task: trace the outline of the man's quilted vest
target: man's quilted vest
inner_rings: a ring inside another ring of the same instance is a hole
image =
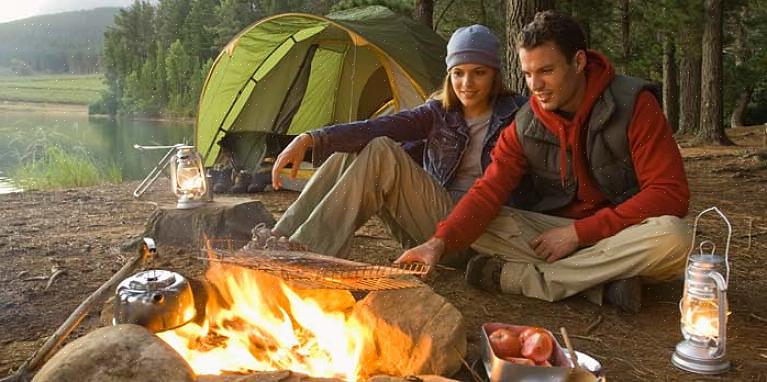
[[[633,115],[636,98],[642,90],[650,90],[657,96],[657,87],[646,81],[631,77],[618,75],[611,83],[594,104],[588,122],[586,142],[587,165],[599,188],[615,206],[639,192],[639,187],[631,156],[627,133]],[[567,175],[563,186],[560,176],[560,142],[556,135],[552,133],[537,119],[528,103],[523,106],[515,117],[517,135],[529,165],[528,174],[514,193],[514,200],[517,207],[540,212],[552,211],[566,206],[574,200],[577,190],[577,181],[573,178],[572,153],[567,153]]]

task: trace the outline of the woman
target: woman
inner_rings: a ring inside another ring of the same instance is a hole
[[[455,203],[471,186],[490,162],[490,152],[502,129],[510,124],[516,111],[526,100],[503,90],[498,53],[498,40],[485,26],[473,25],[456,30],[448,43],[446,61],[448,72],[442,89],[424,104],[414,109],[370,120],[330,126],[302,134],[295,138],[277,158],[272,173],[274,189],[281,188],[280,169],[292,164],[294,175],[308,148],[312,148],[314,164],[325,162],[311,179],[299,197],[280,219],[272,230],[261,228],[255,229],[253,246],[262,247],[272,237],[286,237],[290,248],[305,248],[319,253],[344,257],[349,249],[354,232],[373,215],[379,215],[397,240],[405,247],[410,247],[426,240],[433,234],[437,223],[447,215]],[[398,143],[425,139],[426,145],[423,156],[423,168],[414,162]]]

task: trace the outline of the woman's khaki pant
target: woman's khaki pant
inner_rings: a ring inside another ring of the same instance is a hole
[[[432,177],[412,160],[399,144],[388,138],[373,139],[359,154],[336,153],[329,158],[312,177],[299,197],[288,209],[275,226],[278,232],[288,235],[290,240],[304,245],[316,252],[334,256],[346,257],[355,231],[374,215],[378,215],[394,236],[405,249],[414,246],[427,240],[434,233],[437,223],[447,216],[453,205],[449,193]]]

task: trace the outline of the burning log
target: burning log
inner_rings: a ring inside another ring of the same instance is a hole
[[[415,279],[414,283],[423,287],[370,293],[358,303],[348,290],[309,290],[295,289],[281,279],[263,272],[220,262],[210,262],[205,282],[208,293],[204,320],[157,334],[180,353],[199,375],[291,370],[315,377],[340,378],[349,381],[364,380],[374,374],[388,374],[402,377],[413,374],[436,374],[451,375],[459,369],[466,352],[466,338],[461,313],[443,298]],[[411,308],[403,313],[403,305]]]

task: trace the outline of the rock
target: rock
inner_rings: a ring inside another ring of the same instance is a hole
[[[409,376],[408,379],[405,379],[397,377],[378,375],[379,376],[374,376],[368,379],[367,382],[429,382],[459,382],[459,381],[451,379],[436,375],[427,375]]]
[[[192,370],[182,357],[155,335],[138,325],[118,325],[98,329],[66,345],[45,364],[34,378],[32,382],[57,382],[62,381],[95,382],[160,381],[169,382],[191,382],[196,380]]]
[[[157,245],[185,247],[196,249],[202,248],[204,238],[217,239],[227,239],[241,242],[240,248],[247,241],[251,239],[251,230],[257,224],[263,222],[270,227],[274,225],[274,219],[267,209],[258,201],[244,201],[240,198],[218,200],[200,207],[191,209],[177,209],[172,206],[164,206],[156,210],[148,220],[143,236],[155,239]]]
[[[382,374],[394,376],[420,375],[431,374],[451,376],[458,371],[466,354],[467,343],[463,317],[459,311],[443,297],[437,294],[429,287],[425,285],[419,288],[372,292],[356,304],[353,316],[372,331],[373,343],[364,350],[363,361],[366,366],[374,365],[365,370],[372,374]]]

